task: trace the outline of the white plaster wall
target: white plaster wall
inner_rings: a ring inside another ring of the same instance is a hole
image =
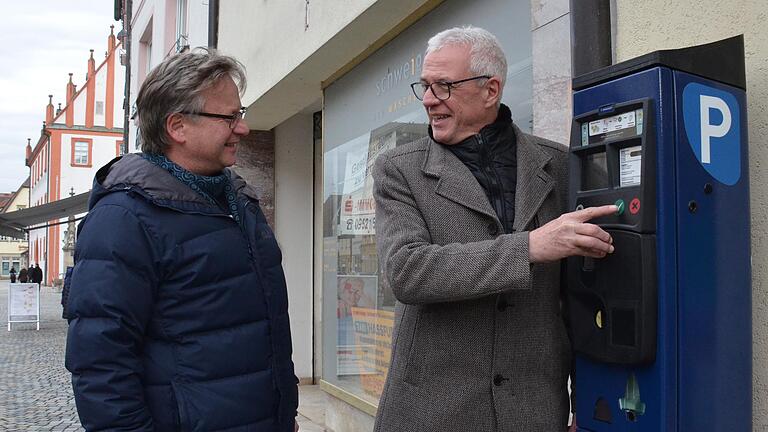
[[[220,2],[219,19],[219,48],[233,55],[249,67],[249,85],[243,100],[250,103],[273,86],[365,10],[377,0],[330,0],[309,2],[309,27],[305,29],[306,1],[275,1],[229,0]],[[396,0],[391,3],[402,3],[402,0]]]
[[[31,170],[31,186],[29,195],[30,201],[30,206],[35,206],[39,201],[43,200],[48,190],[48,175],[47,171],[35,182],[34,170]],[[44,265],[42,250],[43,252],[46,239],[46,229],[37,229],[29,232],[28,242],[29,252],[29,264],[35,264],[34,250],[33,245],[42,238],[43,249],[41,249],[39,262],[42,268]],[[35,160],[35,164],[40,164],[45,156],[47,152],[42,151]]]
[[[97,170],[111,160],[116,157],[116,143],[121,137],[91,135],[87,134],[63,134],[61,141],[61,198],[69,197],[70,188],[74,188],[75,193],[79,194],[90,190],[91,188],[94,176]],[[93,139],[92,152],[92,167],[73,167],[71,164],[71,156],[73,140],[77,138],[82,138]]]
[[[94,126],[98,126],[105,127],[106,103],[106,95],[107,73],[107,64],[104,64],[96,73],[94,105]],[[102,114],[99,114],[96,110],[96,106],[99,101],[103,104]],[[96,68],[100,65],[97,60]]]
[[[48,191],[47,187],[48,181],[48,175],[46,171],[38,180],[31,178],[31,184],[35,185],[31,187],[30,194],[30,201],[32,206],[36,205],[39,200],[45,197],[46,192]],[[41,161],[38,157],[37,163],[40,164]]]
[[[134,114],[135,103],[141,83],[139,79],[144,74],[139,72],[140,64],[140,51],[142,47],[141,38],[149,27],[151,19],[152,46],[151,65],[156,65],[165,42],[165,34],[159,24],[165,22],[165,6],[163,0],[144,0],[134,3],[133,10],[130,51],[130,74],[131,78],[130,87],[129,116]],[[137,133],[136,120],[129,120],[129,138],[130,142],[128,146],[129,151],[134,152],[138,151],[135,147]]]
[[[85,125],[85,114],[87,98],[87,89],[84,88],[86,82],[83,82],[76,88],[79,93],[75,98],[74,103],[74,125]]]
[[[124,116],[125,116],[123,104],[125,97],[125,67],[120,64],[119,51],[115,53],[114,64],[115,62],[115,81],[113,102],[114,106],[113,126],[116,128],[123,128],[124,122]]]
[[[275,128],[275,234],[283,254],[283,266],[286,277],[289,299],[289,312],[293,344],[293,357],[296,375],[303,381],[313,378],[312,361],[313,341],[312,337],[313,315],[313,255],[312,251],[313,227],[313,115],[300,113]]]
[[[768,3],[764,0],[728,0],[702,3],[696,0],[647,0],[640,2],[629,0],[616,0],[616,29],[615,52],[616,60],[621,61],[658,49],[676,48],[709,42],[743,33],[745,37],[748,113],[752,231],[753,331],[753,430],[768,430],[768,291],[768,224],[765,217],[768,212],[768,172],[764,167],[768,162],[768,148],[763,144],[768,131],[768,48],[768,33],[764,24],[768,19]]]
[[[248,88],[243,98],[244,105],[250,108],[247,119],[249,126],[258,129],[271,129],[322,97],[321,83],[327,80],[341,68],[353,60],[422,6],[439,4],[440,0],[321,0],[308,2],[300,1],[274,1],[229,0],[221,3],[220,12],[218,45],[221,51],[237,58],[245,64],[249,75]]]
[[[45,268],[45,261],[43,258],[45,249],[45,245],[47,240],[46,236],[47,230],[45,229],[38,229],[29,231],[29,241],[28,245],[29,249],[29,264],[33,265],[39,262],[41,268]],[[39,259],[35,261],[34,250],[34,246],[37,242],[41,242],[41,246],[39,254]]]
[[[143,0],[138,6],[134,3],[133,15],[131,25],[131,33],[130,56],[131,60],[130,69],[131,80],[130,87],[130,91],[131,103],[135,102],[139,86],[139,56],[141,45],[141,38],[148,28],[149,21],[153,18],[155,9],[154,4],[157,1],[149,0]],[[152,30],[153,40],[153,45],[159,42],[157,39],[162,38],[162,34],[155,34],[154,29]],[[160,7],[158,12],[162,14],[164,8]]]

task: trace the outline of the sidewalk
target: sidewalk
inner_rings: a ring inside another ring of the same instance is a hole
[[[300,428],[300,432],[333,432],[324,426],[325,420],[325,402],[326,394],[322,391],[318,385],[306,385],[299,387],[299,406],[298,410],[299,414],[298,421]]]
[[[48,286],[41,289],[41,322],[39,331],[35,331],[35,323],[15,323],[12,331],[7,332],[8,280],[0,281],[0,318],[2,326],[0,330],[0,431],[25,432],[50,431],[82,431],[77,414],[71,387],[69,372],[64,367],[67,322],[61,318],[60,294]],[[312,432],[328,431],[324,426],[324,393],[316,386],[301,386],[300,391],[299,423],[301,431]]]

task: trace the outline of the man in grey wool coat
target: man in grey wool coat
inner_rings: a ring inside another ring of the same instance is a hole
[[[611,236],[588,220],[617,211],[614,205],[586,209],[565,214],[567,201],[567,152],[565,146],[521,132],[513,122],[509,108],[500,103],[507,73],[506,58],[495,36],[476,26],[446,30],[429,39],[419,82],[412,84],[415,96],[422,101],[429,119],[429,137],[392,149],[378,158],[374,168],[378,253],[383,273],[392,288],[397,301],[391,365],[376,419],[375,432],[430,431],[548,432],[568,430],[569,401],[567,384],[572,365],[570,343],[561,312],[560,259],[576,255],[601,258],[613,251]]]

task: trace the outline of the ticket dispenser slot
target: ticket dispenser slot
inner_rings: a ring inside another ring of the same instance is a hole
[[[614,215],[592,220],[612,236],[615,252],[602,259],[574,257],[568,259],[568,303],[574,348],[579,353],[595,361],[628,365],[648,364],[654,361],[656,352],[657,300],[656,256],[655,153],[651,105],[646,98],[602,107],[574,118],[570,151],[571,209],[578,209],[616,203],[618,210]]]

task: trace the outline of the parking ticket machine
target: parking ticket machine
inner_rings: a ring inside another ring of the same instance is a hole
[[[655,432],[752,431],[750,215],[744,53],[742,35],[706,45],[655,52],[573,79],[573,123],[569,154],[571,210],[616,203],[617,213],[593,221],[612,235],[615,252],[602,260],[575,256],[567,261],[568,289],[567,304],[575,354],[576,417],[580,431],[634,431]]]

